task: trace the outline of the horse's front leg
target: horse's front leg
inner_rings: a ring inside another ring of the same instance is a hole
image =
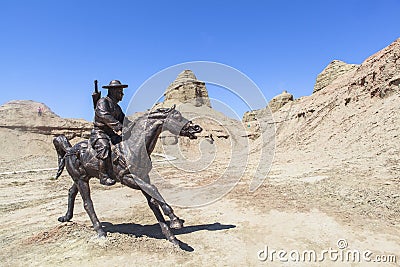
[[[150,192],[151,192],[155,202],[160,206],[163,211],[164,214],[170,218],[170,228],[177,229],[181,229],[183,226],[184,220],[180,219],[179,217],[175,215],[174,211],[170,205],[165,201],[159,192],[157,188],[153,185],[148,185]],[[148,176],[147,179],[149,180]]]
[[[81,195],[83,200],[84,208],[89,216],[93,225],[94,229],[98,232],[99,237],[104,237],[106,236],[106,232],[102,229],[102,226],[100,222],[97,217],[96,212],[95,214],[93,203],[90,196],[90,189],[88,181],[82,180],[81,179],[76,182],[77,184],[78,189]]]
[[[163,200],[162,196],[160,195],[158,191],[154,186],[147,183],[133,175],[126,175],[121,179],[121,183],[131,188],[141,190],[147,200],[148,204],[150,208],[153,212],[161,228],[162,232],[167,239],[175,245],[179,245],[179,242],[173,234],[170,228],[166,222],[159,208],[159,201],[149,194],[155,195],[159,199]]]
[[[160,206],[163,211],[164,214],[170,218],[170,227],[174,229],[181,229],[183,226],[184,220],[181,219],[176,216],[171,206],[167,204],[163,197],[161,195],[158,190],[155,186],[145,182],[141,179],[140,179],[135,176],[132,177],[137,187],[138,186],[139,186],[141,190],[145,192],[153,198],[156,203]],[[149,177],[145,177],[144,181],[145,180],[149,180]]]
[[[167,239],[168,240],[174,244],[179,246],[179,242],[176,238],[167,224],[159,208],[157,201],[148,194],[146,192],[142,191],[148,202],[148,204],[151,209],[155,215],[158,221],[161,228],[162,232]]]
[[[69,190],[68,197],[68,206],[67,213],[63,216],[58,218],[58,221],[62,222],[66,222],[71,220],[73,216],[74,205],[77,193],[78,193],[78,188],[76,184],[75,182]]]
[[[176,216],[171,206],[168,205],[165,201],[163,202],[157,201],[159,200],[153,200],[156,201],[158,203],[162,210],[163,210],[164,214],[170,218],[170,227],[174,229],[181,229],[183,226],[184,220],[179,218],[180,217]]]

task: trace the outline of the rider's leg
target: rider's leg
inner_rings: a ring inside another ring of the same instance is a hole
[[[112,169],[110,148],[110,144],[108,140],[106,139],[98,139],[95,144],[94,147],[97,153],[96,158],[100,159],[99,160],[99,173],[100,183],[104,185],[110,186],[115,184],[116,182],[109,173],[112,173]]]
[[[104,185],[110,186],[115,184],[116,182],[109,174],[111,167],[112,169],[111,160],[109,156],[108,158],[99,160],[99,173],[100,183]]]

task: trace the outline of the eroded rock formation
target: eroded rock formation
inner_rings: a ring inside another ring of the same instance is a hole
[[[164,103],[166,106],[176,104],[186,103],[190,103],[197,107],[204,106],[211,107],[211,106],[207,90],[204,82],[197,80],[195,74],[190,70],[185,70],[179,74],[175,80],[169,85],[164,94],[165,98]]]
[[[318,91],[323,89],[333,82],[336,79],[346,73],[351,71],[355,71],[359,66],[360,65],[352,64],[348,64],[342,61],[338,60],[333,60],[317,77],[313,92],[314,93]]]
[[[283,91],[283,92],[275,97],[268,103],[269,107],[271,110],[271,112],[275,112],[285,105],[286,104],[292,101],[293,101],[293,95],[287,92],[288,91]]]
[[[70,139],[78,137],[88,138],[93,125],[85,120],[81,119],[65,119],[60,117],[50,110],[51,109],[44,104],[29,100],[18,100],[12,101],[0,106],[0,128],[20,131],[46,135],[56,136],[62,134],[66,135]],[[39,106],[43,112],[39,117],[38,110]]]

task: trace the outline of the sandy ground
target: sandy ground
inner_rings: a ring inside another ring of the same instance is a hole
[[[376,176],[354,169],[349,176],[348,170],[330,169],[314,169],[307,163],[294,166],[274,164],[270,176],[258,190],[252,193],[248,190],[249,178],[245,176],[228,195],[210,204],[194,208],[175,208],[176,214],[185,220],[185,228],[174,231],[177,237],[184,245],[180,248],[175,247],[164,238],[154,216],[141,193],[119,185],[110,188],[101,186],[97,180],[92,179],[92,196],[97,214],[108,233],[106,240],[98,238],[92,228],[79,196],[76,202],[74,218],[69,223],[58,223],[57,218],[66,212],[68,188],[72,185],[66,170],[58,180],[50,180],[56,171],[46,171],[0,175],[0,266],[117,266],[153,266],[157,264],[164,266],[365,266],[399,266],[400,259],[399,196],[399,180]],[[1,162],[1,170],[55,167],[56,158],[29,157],[24,160]],[[185,181],[180,173],[162,163],[155,163],[155,167],[173,180]],[[198,175],[186,180],[188,184],[202,176]],[[353,257],[351,253],[359,253],[361,261]],[[163,194],[163,185],[157,185]],[[349,252],[351,260],[347,260]]]

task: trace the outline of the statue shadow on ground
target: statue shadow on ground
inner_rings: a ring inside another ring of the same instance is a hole
[[[160,239],[165,239],[165,237],[161,231],[160,226],[158,223],[151,225],[142,225],[133,223],[113,224],[109,222],[102,222],[105,231],[111,233],[116,233],[132,235],[139,237],[146,236],[151,238]],[[227,225],[222,224],[218,223],[187,226],[180,229],[172,229],[175,236],[204,230],[209,231],[215,231],[231,229],[237,226],[229,224]],[[181,249],[190,252],[195,250],[189,245],[179,240],[180,245],[179,245]]]

